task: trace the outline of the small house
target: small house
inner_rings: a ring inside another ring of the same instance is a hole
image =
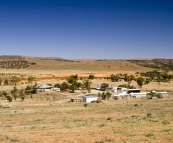
[[[94,96],[83,96],[83,102],[90,103],[93,101],[95,101],[99,98],[98,97]]]

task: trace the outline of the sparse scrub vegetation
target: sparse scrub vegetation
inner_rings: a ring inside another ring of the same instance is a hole
[[[5,61],[0,61],[0,66],[1,68],[12,69],[23,69],[27,68],[32,65],[33,65],[37,64],[33,62],[29,62],[25,60],[3,60]]]
[[[151,137],[155,135],[154,132],[150,131],[146,133],[145,136],[147,137]]]

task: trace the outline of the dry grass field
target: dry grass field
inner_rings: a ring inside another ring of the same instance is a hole
[[[37,94],[27,95],[24,101],[19,100],[21,99],[14,100],[9,104],[4,97],[0,97],[0,142],[3,143],[78,143],[169,143],[173,142],[173,82],[169,83],[163,83],[159,84],[156,82],[152,82],[142,87],[140,91],[148,91],[152,90],[165,91],[169,91],[169,98],[157,99],[158,100],[140,99],[131,99],[115,100],[112,98],[109,100],[104,100],[100,103],[88,103],[86,108],[83,102],[67,102],[73,97],[78,97],[83,95],[79,90],[74,93],[62,92],[38,92]],[[0,69],[2,73],[14,73],[25,74],[24,78],[30,75],[33,75],[37,77],[37,83],[50,83],[54,85],[56,83],[61,83],[65,80],[57,77],[65,77],[76,74],[83,77],[93,74],[97,77],[107,77],[113,74],[123,73],[134,74],[137,72],[151,71],[152,69],[136,65],[127,61],[123,60],[95,61],[97,60],[83,60],[72,62],[36,59],[31,58],[27,60],[31,62],[36,62],[36,65],[29,66],[27,69]],[[116,86],[127,83],[123,81],[115,82],[111,82],[110,80],[97,78],[91,81],[93,89],[97,84],[104,83],[108,83],[113,86]],[[4,90],[8,92],[13,89],[13,85],[0,86],[0,91]],[[28,83],[17,85],[17,87],[26,87]],[[133,81],[131,84],[138,88],[137,83]],[[96,94],[96,90],[92,90],[91,93]],[[2,108],[8,106],[11,108]]]
[[[172,98],[168,98],[157,100],[140,99],[116,100],[106,100],[101,103],[91,103],[85,108],[83,103],[77,102],[72,103],[68,102],[59,102],[69,97],[66,95],[63,96],[59,94],[55,100],[53,100],[53,96],[49,93],[42,93],[38,95],[34,95],[31,99],[29,95],[22,103],[19,99],[10,103],[10,108],[0,108],[0,113],[1,117],[0,124],[0,142],[5,143],[9,142],[34,143],[87,143],[137,143],[142,142],[165,143],[169,143],[173,142],[173,102]],[[1,104],[5,104],[5,101],[1,99]]]

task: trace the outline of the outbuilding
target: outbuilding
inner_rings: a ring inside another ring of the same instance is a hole
[[[50,90],[54,87],[46,84],[42,84],[38,86],[37,85],[37,89],[40,91],[52,91]]]
[[[95,101],[99,98],[96,96],[83,96],[83,102],[90,103],[93,101]]]

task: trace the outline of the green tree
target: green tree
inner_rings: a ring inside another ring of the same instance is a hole
[[[78,82],[77,81],[77,85],[78,91],[79,89],[82,85],[82,83]]]
[[[71,75],[71,76],[67,78],[67,82],[70,84],[70,88],[73,93],[74,91],[77,87],[77,83],[78,77],[77,75],[73,76],[75,75]]]
[[[65,90],[69,89],[69,84],[67,82],[63,82],[61,85],[61,91],[67,91]]]
[[[12,102],[12,97],[8,95],[7,94],[6,99],[10,102]]]
[[[154,91],[150,91],[152,92],[147,93],[147,97],[150,99],[154,98],[152,97],[158,97],[156,98],[162,99],[163,98],[162,94],[158,93]]]
[[[111,81],[114,82],[118,82],[118,81],[120,77],[117,75],[112,74],[110,77]]]
[[[132,81],[132,80],[131,76],[129,76],[126,74],[124,74],[124,80],[126,83],[127,81],[129,85]]]
[[[8,79],[4,79],[4,85],[8,85],[9,84]]]
[[[8,93],[4,91],[2,91],[1,94],[10,102],[12,102],[12,97],[8,95]]]
[[[0,78],[0,86],[2,83],[2,78]]]
[[[91,85],[93,83],[89,80],[84,80],[83,83],[84,90],[85,88],[88,92],[89,94],[91,91]]]
[[[102,83],[100,89],[101,91],[105,91],[108,86],[109,88],[109,84],[105,83]]]
[[[110,92],[106,92],[106,97],[108,101],[109,99],[110,98],[112,94]]]
[[[25,90],[22,88],[21,88],[18,93],[20,98],[23,100],[25,99]]]
[[[29,76],[27,80],[28,80],[28,82],[32,84],[32,83],[35,79],[35,77],[31,76]]]
[[[102,92],[101,96],[102,100],[105,100],[107,96],[105,92]]]
[[[15,101],[18,96],[18,90],[15,85],[13,89],[11,92],[11,93],[13,97]]]
[[[95,78],[94,75],[89,75],[88,79],[94,79]]]
[[[16,76],[12,76],[11,78],[10,76],[10,82],[15,85],[20,81],[20,78]]]
[[[142,87],[144,83],[145,79],[142,77],[138,77],[136,80],[137,83],[139,87]]]
[[[151,79],[150,78],[146,78],[145,80],[145,84],[149,85],[148,84],[150,83]]]
[[[88,105],[87,103],[84,103],[84,104],[85,109]]]
[[[53,86],[56,88],[60,88],[61,90],[61,84],[60,83],[57,83]]]

